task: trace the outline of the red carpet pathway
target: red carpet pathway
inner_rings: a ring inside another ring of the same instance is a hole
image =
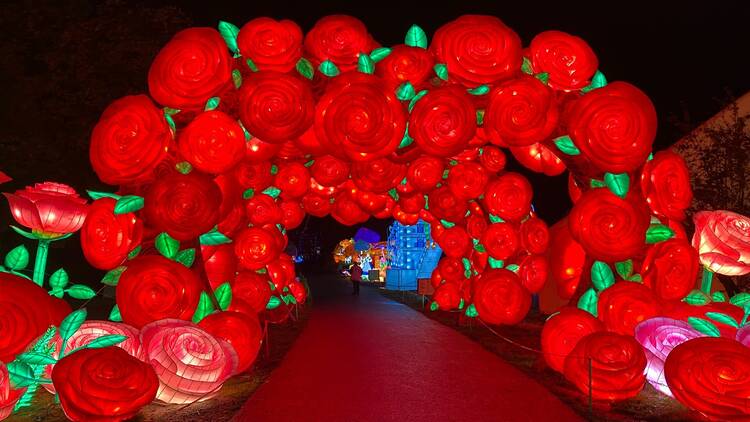
[[[372,288],[362,287],[360,297],[351,296],[351,286],[331,277],[311,282],[315,302],[308,324],[280,365],[271,375],[269,381],[258,389],[234,418],[238,421],[348,421],[578,421],[582,419],[545,388],[518,370],[454,330],[429,319],[402,304],[388,300]]]

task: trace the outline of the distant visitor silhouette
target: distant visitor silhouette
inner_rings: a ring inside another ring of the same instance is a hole
[[[350,268],[350,275],[352,283],[353,289],[352,295],[359,295],[360,283],[362,279],[362,269],[357,262],[354,262]]]

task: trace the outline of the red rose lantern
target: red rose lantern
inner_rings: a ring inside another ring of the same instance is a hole
[[[295,22],[288,20],[276,20],[264,17],[260,17],[250,21],[242,27],[237,37],[237,42],[239,50],[243,56],[251,60],[259,70],[268,70],[282,72],[292,71],[302,55],[302,31]]]
[[[527,179],[518,173],[507,172],[495,180],[488,183],[484,200],[489,211],[493,214],[507,220],[515,221],[519,221],[529,213],[531,208],[532,190],[531,186]]]
[[[251,314],[258,314],[264,310],[272,294],[270,281],[268,276],[259,274],[253,271],[239,271],[232,285],[233,299],[229,310],[245,311],[249,309]]]
[[[681,300],[694,288],[699,265],[697,253],[685,239],[670,239],[656,244],[649,249],[642,265],[641,273],[644,284],[651,287],[659,298],[663,300]]]
[[[219,211],[222,200],[221,190],[215,182],[208,176],[194,172],[183,174],[174,172],[154,182],[151,186],[144,197],[145,203],[143,213],[145,221],[159,231],[165,231],[172,237],[180,241],[192,240],[212,229],[219,221]]]
[[[65,415],[73,421],[109,420],[116,421],[131,419],[144,406],[152,402],[156,396],[159,383],[157,376],[152,367],[117,347],[107,347],[98,349],[83,349],[66,356],[57,363],[52,371],[52,380]]]
[[[434,35],[430,50],[435,55],[438,62],[446,64],[449,77],[457,82],[469,87],[505,80],[519,73],[522,59],[521,52],[521,41],[517,34],[496,17],[475,15],[465,15],[439,28]]]
[[[157,167],[166,157],[171,145],[173,135],[163,114],[146,95],[136,95],[123,97],[109,105],[92,132],[89,151],[90,160],[93,168],[100,180],[109,184],[133,184],[151,181]]]
[[[645,162],[650,152],[656,133],[657,120],[655,109],[649,98],[637,88],[625,82],[614,82],[601,88],[591,91],[573,103],[566,117],[570,136],[582,154],[602,172],[621,173],[632,171]]]
[[[121,264],[132,250],[140,244],[143,230],[142,221],[132,213],[114,214],[116,200],[104,197],[94,201],[88,209],[88,214],[81,229],[81,247],[87,261],[96,268],[104,270],[110,270]]]
[[[505,269],[491,269],[485,271],[476,282],[473,294],[475,307],[481,319],[490,324],[500,324],[511,325],[516,324],[524,318],[531,306],[531,296],[522,285],[517,275]]]
[[[235,252],[238,258],[240,267],[252,270],[257,270],[262,268],[274,260],[279,254],[282,247],[272,232],[268,229],[260,227],[251,227],[243,230],[238,234],[234,242]]]
[[[628,281],[620,281],[600,293],[598,301],[598,317],[602,321],[609,331],[631,336],[634,334],[635,328],[640,322],[660,314],[660,304],[652,290],[640,283]]]
[[[175,109],[201,109],[209,99],[218,95],[231,84],[232,61],[221,35],[215,29],[202,27],[203,28],[189,28],[179,32],[162,49],[157,55],[148,72],[149,92],[156,102]]]
[[[580,391],[596,400],[613,402],[620,401],[636,396],[644,386],[646,379],[644,373],[647,361],[642,346],[630,335],[625,335],[604,331],[597,331],[587,335],[580,340],[565,360],[564,371],[565,377],[575,385]]]
[[[343,15],[332,15],[321,18],[307,34],[304,43],[305,50],[316,65],[328,59],[342,71],[349,71],[356,67],[359,54],[363,52],[368,53],[376,47],[377,43],[371,36],[362,22],[354,17]]]
[[[697,411],[711,420],[737,420],[746,419],[750,413],[747,403],[750,399],[750,349],[733,339],[706,337],[689,340],[675,347],[667,357],[664,367],[666,381],[675,398],[689,408]]]
[[[534,71],[538,73],[546,72],[549,76],[549,85],[554,89],[567,91],[580,89],[588,85],[598,67],[598,59],[588,44],[581,38],[559,31],[545,31],[535,36],[532,40],[529,49],[529,54]]]
[[[460,152],[474,135],[476,130],[476,116],[470,96],[464,89],[454,86],[431,90],[417,102],[412,111],[409,121],[409,133],[421,150],[428,154],[440,157],[449,157]]]
[[[636,255],[645,245],[645,237],[649,224],[649,217],[645,212],[637,207],[629,200],[619,198],[607,189],[599,189],[587,190],[575,204],[568,219],[571,236],[582,245],[588,255],[595,259],[610,262],[622,261]]]
[[[557,104],[552,90],[535,77],[525,75],[521,77],[505,82],[493,90],[484,118],[484,126],[492,138],[497,139],[499,144],[514,147],[522,147],[545,141],[557,127],[558,121],[558,115]]]
[[[240,109],[239,113],[243,124],[251,134],[271,143],[278,143],[301,136],[312,125],[313,119],[314,103],[312,91],[307,82],[293,76],[273,71],[260,71],[252,74],[242,85],[240,93]]]
[[[123,321],[138,328],[150,322],[165,318],[190,319],[195,311],[203,285],[199,278],[190,270],[181,264],[163,257],[155,256],[141,256],[129,262],[127,268],[122,274],[116,287],[116,299]]]
[[[209,315],[200,321],[198,326],[218,339],[223,339],[231,345],[238,357],[238,364],[236,373],[242,373],[249,369],[256,358],[262,342],[263,332],[257,317],[245,313],[231,312],[220,312]]]
[[[673,151],[667,150],[657,152],[652,160],[648,161],[644,166],[641,175],[640,183],[642,193],[652,211],[657,215],[666,217],[672,220],[681,221],[685,219],[685,210],[689,207],[693,197],[688,169],[683,158]]]
[[[541,335],[541,342],[544,359],[551,368],[559,372],[563,372],[566,359],[571,353],[581,339],[592,333],[605,330],[603,324],[589,313],[574,307],[565,307],[559,312],[550,317],[544,325]]]
[[[0,331],[0,362],[12,362],[17,354],[22,353],[34,340],[40,336],[52,325],[58,326],[64,317],[70,313],[70,307],[63,301],[50,296],[45,290],[33,282],[12,274],[0,271]]]
[[[237,121],[221,111],[214,110],[199,114],[186,128],[179,133],[178,144],[180,154],[197,169],[204,172],[214,174],[221,174],[231,169],[243,159],[246,147],[244,131]]]

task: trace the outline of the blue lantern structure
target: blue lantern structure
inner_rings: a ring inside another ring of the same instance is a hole
[[[429,278],[440,258],[442,252],[430,235],[430,225],[420,219],[415,225],[405,226],[395,220],[389,229],[388,246],[389,266],[386,277],[386,289],[395,290],[417,290],[417,279],[422,278]]]

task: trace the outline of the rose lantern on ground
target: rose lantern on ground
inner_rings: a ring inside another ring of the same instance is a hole
[[[631,336],[602,331],[589,334],[581,339],[565,360],[564,373],[565,377],[578,387],[584,394],[589,395],[595,400],[612,401],[618,401],[637,395],[645,383],[644,371],[647,361],[643,350],[639,343]]]
[[[675,398],[688,407],[714,420],[727,420],[747,418],[750,411],[747,404],[750,399],[750,349],[733,339],[706,337],[689,340],[674,348],[668,356],[664,366],[666,380]]]
[[[603,324],[589,313],[576,308],[566,307],[556,314],[552,316],[544,326],[541,335],[542,352],[544,353],[544,359],[550,367],[559,372],[563,372],[565,360],[571,353],[581,339],[591,333],[605,330]]]
[[[66,416],[72,421],[103,420],[124,420],[132,418],[143,406],[152,402],[156,396],[159,382],[156,374],[151,366],[133,357],[120,348],[114,347],[107,347],[99,349],[84,349],[66,356],[55,365],[51,377]]]
[[[166,403],[189,403],[205,400],[216,394],[225,380],[235,373],[238,363],[238,357],[232,346],[225,340],[216,338],[196,325],[186,321],[171,319],[163,319],[144,326],[141,331],[141,341],[149,361],[155,370],[159,380],[159,389],[156,395],[156,399]]]

